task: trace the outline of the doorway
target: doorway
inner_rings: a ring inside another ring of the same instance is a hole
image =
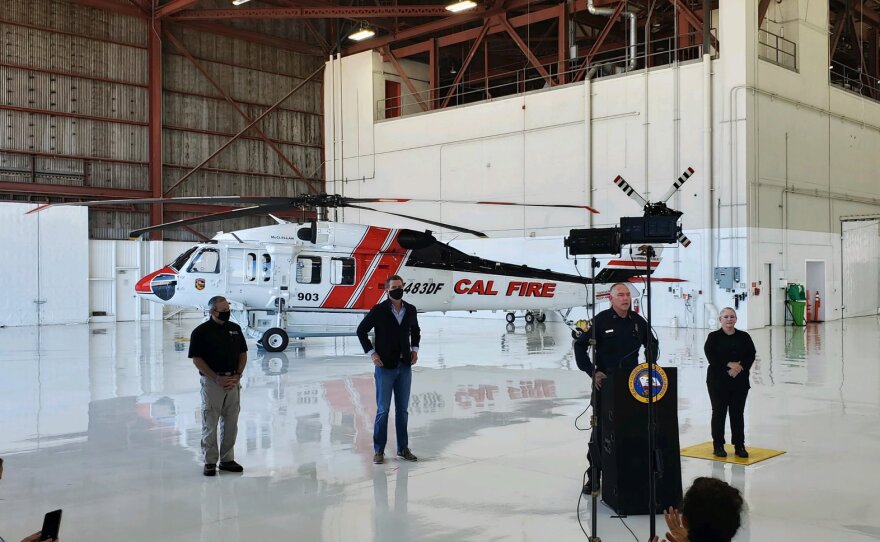
[[[806,299],[810,307],[811,316],[814,321],[825,321],[825,308],[827,296],[827,291],[825,285],[825,261],[814,261],[806,260],[806,288],[809,293],[810,298]],[[812,314],[813,304],[817,293],[822,300],[818,314]]]

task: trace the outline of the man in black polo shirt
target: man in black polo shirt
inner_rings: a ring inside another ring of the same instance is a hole
[[[247,362],[247,346],[241,328],[230,320],[230,309],[228,301],[222,295],[209,299],[210,319],[197,327],[192,332],[188,356],[192,359],[201,376],[202,420],[202,435],[201,446],[205,463],[203,472],[204,476],[215,476],[219,458],[219,470],[242,473],[243,467],[234,461],[234,446],[237,434],[237,425],[240,408],[240,380]],[[220,424],[220,446],[218,451],[217,434],[218,421]]]
[[[593,403],[598,424],[593,428],[588,449],[588,479],[583,489],[583,493],[588,494],[599,487],[601,472],[601,449],[598,444],[602,442],[602,419],[599,409],[603,383],[607,376],[619,372],[629,374],[639,363],[639,350],[644,346],[646,350],[646,358],[650,354],[652,361],[656,361],[658,352],[658,342],[649,329],[645,319],[631,310],[631,295],[629,286],[623,283],[615,283],[609,291],[611,307],[596,314],[590,330],[583,333],[574,341],[574,352],[578,368],[586,372],[593,380],[593,386],[596,397]],[[589,339],[594,336],[596,341],[595,365],[589,358]]]

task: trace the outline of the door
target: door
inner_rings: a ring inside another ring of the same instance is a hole
[[[761,295],[765,296],[765,300],[764,304],[765,308],[765,313],[764,326],[773,326],[773,296],[775,289],[772,285],[772,264],[768,263],[764,263],[763,283],[758,285],[761,289]]]
[[[843,280],[842,317],[853,317],[878,314],[880,307],[880,219],[870,219],[872,220],[842,221],[842,276]]]
[[[810,297],[806,300],[810,307],[811,320],[820,322],[825,320],[825,301],[827,294],[825,283],[825,261],[807,261],[806,263],[806,287]],[[818,314],[814,314],[814,301],[817,295],[817,293],[822,301],[818,310]]]
[[[135,283],[138,279],[138,273],[136,269],[124,268],[116,268],[115,308],[116,321],[133,321],[137,319],[137,312],[139,309],[139,301],[135,292],[134,287]]]
[[[389,81],[385,80],[385,119],[399,117],[401,113],[401,87],[399,82]]]

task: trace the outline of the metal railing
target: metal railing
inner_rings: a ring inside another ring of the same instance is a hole
[[[594,79],[620,75],[647,67],[654,68],[701,58],[703,49],[701,32],[692,32],[683,36],[664,38],[651,41],[647,50],[644,42],[638,45],[635,68],[630,68],[627,55],[628,46],[596,53],[587,63],[587,55],[561,62],[556,61],[541,65],[550,78],[545,78],[534,66],[519,64],[519,68],[507,66],[511,70],[486,76],[465,79],[456,85],[449,84],[432,89],[425,89],[416,94],[402,94],[398,97],[377,100],[375,115],[376,120],[386,120],[386,111],[391,113],[387,118],[397,118],[422,112],[421,102],[428,111],[522,94],[540,89],[581,82],[587,77]],[[680,40],[694,45],[676,46]]]
[[[880,100],[880,80],[872,77],[860,68],[853,68],[836,61],[832,61],[829,67],[829,80],[830,84],[875,100]]]
[[[758,28],[758,56],[762,59],[793,71],[797,71],[797,45],[796,43],[768,30]]]

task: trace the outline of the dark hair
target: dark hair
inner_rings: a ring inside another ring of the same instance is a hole
[[[689,542],[730,542],[741,525],[741,513],[744,502],[739,491],[722,480],[708,477],[697,477],[687,491],[682,501],[681,512],[687,521],[688,537]]]
[[[397,280],[403,282],[404,282],[402,278],[398,275],[394,274],[396,275],[391,275],[386,278],[385,285],[385,289],[387,290],[389,286],[391,281]]]
[[[211,310],[215,309],[217,304],[221,302],[226,300],[225,297],[221,296],[215,296],[211,298],[210,298],[208,302],[208,305]]]

